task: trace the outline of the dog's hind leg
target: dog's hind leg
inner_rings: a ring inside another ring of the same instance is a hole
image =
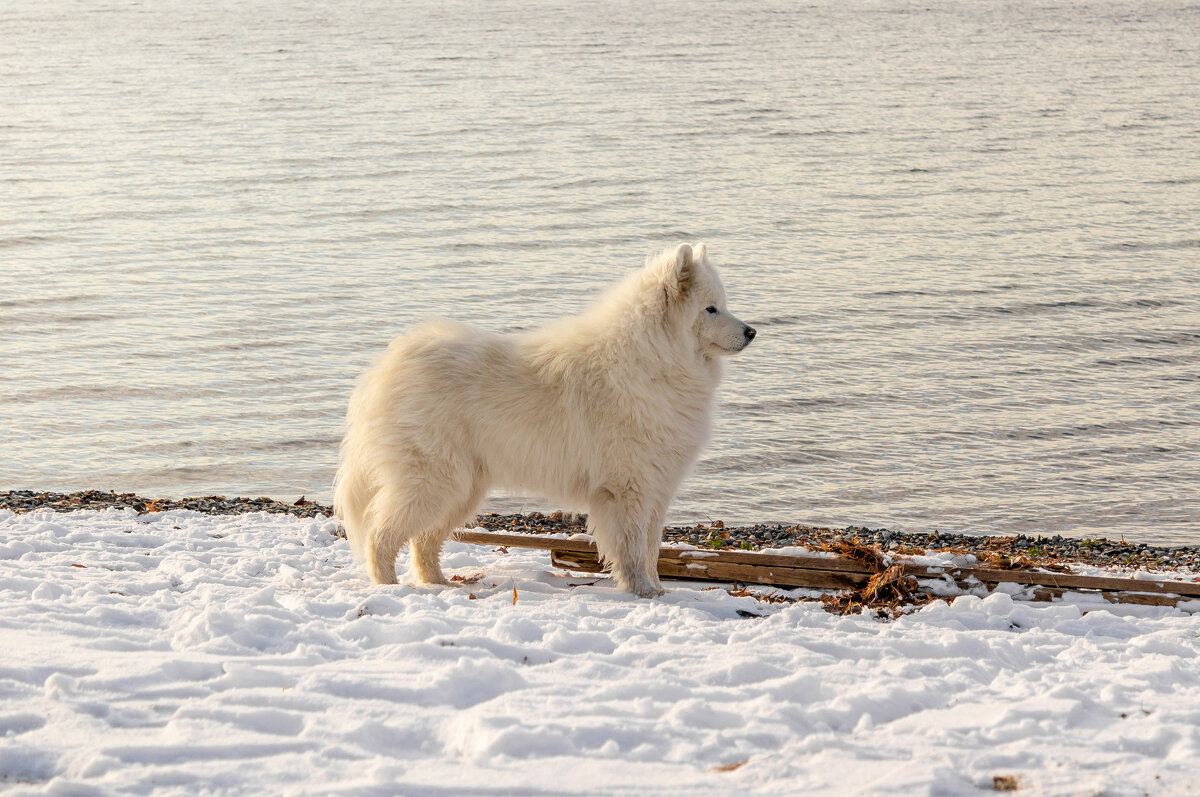
[[[453,529],[448,530],[439,529],[422,533],[413,539],[410,545],[412,570],[418,582],[428,584],[448,584],[441,568],[440,557],[443,544]]]
[[[454,507],[437,526],[416,536],[411,542],[412,568],[417,580],[423,583],[448,583],[441,568],[440,555],[444,542],[451,537],[456,529],[472,518],[485,492],[479,485],[473,485],[464,501],[454,503]]]
[[[365,549],[365,567],[374,584],[397,584],[395,568],[396,559],[401,548],[406,543],[411,543],[416,552],[416,541],[431,530],[438,528],[444,511],[438,498],[430,489],[420,490],[421,485],[411,478],[399,479],[378,491],[372,500],[369,513],[370,520]],[[437,555],[440,548],[440,540],[433,550],[433,561],[436,572]]]
[[[373,584],[397,584],[395,566],[396,559],[403,541],[402,536],[394,531],[389,525],[381,529],[372,529],[367,540],[364,565]]]

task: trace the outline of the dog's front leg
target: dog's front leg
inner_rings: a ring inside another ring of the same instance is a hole
[[[598,491],[589,508],[589,531],[595,540],[600,557],[607,563],[618,586],[641,597],[654,597],[664,593],[656,577],[657,567],[657,549],[653,560],[648,560],[649,554],[646,536],[651,514],[644,506],[636,493],[628,490],[615,490],[606,488]],[[650,576],[650,567],[654,567],[655,577]]]
[[[646,548],[645,567],[647,576],[660,594],[665,592],[658,575],[658,562],[663,539],[664,525],[666,513],[666,506],[664,505],[653,510],[645,534],[645,544]]]

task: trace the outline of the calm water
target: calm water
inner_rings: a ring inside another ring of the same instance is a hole
[[[1186,2],[716,2],[418,3],[0,2],[0,488],[111,488],[163,495],[222,493],[329,499],[343,410],[353,380],[392,337],[423,316],[438,313],[508,331],[579,309],[595,291],[668,243],[703,239],[724,269],[732,310],[761,330],[755,345],[730,364],[715,440],[675,504],[673,518],[882,524],[897,528],[1104,535],[1159,542],[1200,542],[1200,5]],[[492,508],[540,507],[536,499],[495,496]]]

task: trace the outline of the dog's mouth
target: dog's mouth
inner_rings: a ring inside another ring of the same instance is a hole
[[[717,350],[725,354],[735,354],[740,352],[746,348],[749,345],[750,341],[745,341],[740,346],[726,347],[716,343],[712,344]]]

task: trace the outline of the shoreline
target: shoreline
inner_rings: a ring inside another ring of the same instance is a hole
[[[792,546],[819,549],[852,539],[886,553],[923,554],[929,551],[950,551],[1011,560],[1015,564],[1035,567],[1069,562],[1108,568],[1200,572],[1200,545],[1160,546],[1103,539],[1037,535],[995,536],[937,532],[904,532],[855,526],[831,528],[774,523],[733,526],[717,520],[709,524],[665,527],[664,541],[717,549],[760,550]],[[44,508],[62,512],[126,507],[140,513],[185,509],[211,515],[234,515],[263,512],[309,518],[319,515],[333,517],[332,507],[300,498],[294,504],[267,498],[208,496],[177,499],[152,499],[135,494],[90,490],[65,493],[13,490],[0,492],[0,508],[22,514]],[[579,533],[585,530],[584,516],[561,512],[512,514],[479,513],[476,525],[489,530],[534,534]]]

